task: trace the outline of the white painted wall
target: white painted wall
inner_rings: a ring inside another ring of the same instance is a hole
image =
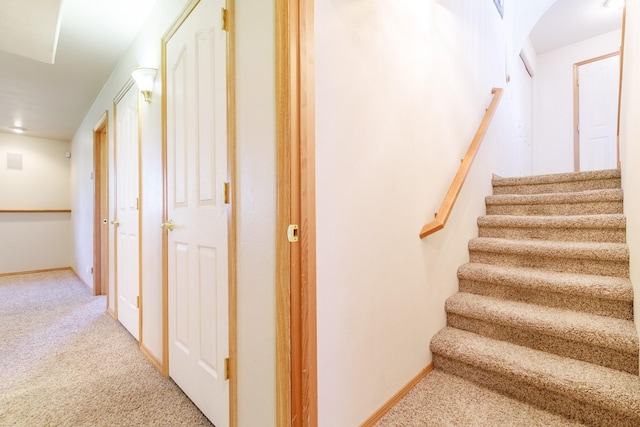
[[[69,142],[4,133],[0,133],[0,210],[70,210],[70,160],[63,155],[70,150]],[[0,274],[55,268],[69,267],[71,263],[71,213],[0,213]],[[23,170],[7,169],[7,153],[21,154]]]
[[[275,67],[275,10],[273,1],[253,0],[237,0],[236,5],[236,57],[237,181],[239,194],[238,209],[238,375],[239,415],[238,426],[275,426],[275,320],[275,234],[276,216]]]
[[[38,138],[14,134],[0,133],[0,189],[0,210],[51,210],[70,209],[70,160],[63,155],[70,150],[70,143],[66,141]],[[20,154],[22,158],[23,170],[7,169],[7,153]]]
[[[627,242],[630,252],[630,277],[634,286],[635,294],[634,314],[637,328],[640,332],[640,193],[637,186],[640,181],[640,128],[640,76],[640,13],[640,1],[628,1],[626,8],[626,28],[624,57],[620,136],[622,181],[624,193],[624,207],[627,224]]]
[[[621,31],[618,30],[542,54],[537,56],[536,92],[534,114],[534,155],[533,170],[534,174],[542,174],[574,171],[574,144],[573,121],[574,108],[573,101],[573,67],[575,63],[618,51],[621,43]]]
[[[468,260],[467,241],[477,235],[476,218],[485,213],[484,196],[490,194],[491,173],[514,176],[513,160],[518,154],[511,143],[517,134],[510,111],[514,88],[510,85],[445,229],[421,241],[417,236],[422,226],[434,217],[491,98],[490,91],[493,86],[506,87],[507,62],[520,60],[507,55],[515,17],[515,2],[509,2],[502,21],[491,2],[469,2],[408,0],[401,2],[315,2],[316,45],[317,265],[319,425],[335,427],[360,425],[432,361],[428,341],[445,323],[444,300],[457,291],[456,269]]]
[[[236,1],[237,48],[237,146],[239,210],[238,235],[238,405],[240,426],[275,426],[275,151],[274,3],[257,0]],[[110,161],[113,165],[113,99],[139,65],[160,68],[161,37],[188,0],[159,0],[128,51],[119,62],[73,138],[72,204],[74,211],[73,265],[87,283],[92,283],[92,277],[84,272],[84,266],[92,263],[93,182],[90,178],[93,159],[92,129],[106,109],[110,115],[109,131]],[[143,318],[142,346],[156,359],[162,360],[161,336],[161,217],[162,209],[161,128],[161,76],[159,71],[151,104],[141,104],[142,138],[142,236]],[[113,295],[113,281],[110,285],[110,295]]]

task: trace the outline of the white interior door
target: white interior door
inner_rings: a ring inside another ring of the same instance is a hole
[[[229,425],[229,386],[225,376],[225,360],[229,355],[228,262],[228,208],[225,204],[225,181],[227,176],[226,47],[226,34],[221,27],[221,11],[226,2],[218,0],[202,0],[166,44],[167,148],[167,219],[173,222],[173,230],[168,231],[168,304],[169,372],[171,377],[210,420],[218,427]]]
[[[116,218],[113,222],[115,226],[116,240],[116,272],[117,318],[134,337],[139,341],[139,309],[138,305],[139,287],[139,173],[139,141],[137,108],[138,92],[136,86],[131,86],[116,103],[116,137],[115,142],[116,168]]]
[[[579,163],[581,171],[617,168],[617,107],[619,84],[619,55],[610,57],[578,66],[579,98]]]

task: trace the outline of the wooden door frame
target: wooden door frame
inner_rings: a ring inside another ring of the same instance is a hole
[[[316,276],[315,167],[315,88],[314,65],[314,17],[313,0],[276,0],[276,52],[277,188],[276,297],[276,392],[277,398],[276,417],[278,426],[305,427],[318,426],[317,373]],[[286,237],[289,224],[299,225],[299,242],[290,243]]]
[[[108,111],[105,111],[94,127],[93,134],[94,188],[94,226],[93,234],[94,238],[93,249],[93,289],[94,295],[107,295],[107,311],[112,312],[109,302],[108,294],[109,282],[108,274],[109,268],[109,237],[108,222],[104,223],[104,219],[108,219],[109,214],[108,151]],[[105,257],[108,262],[104,263]]]
[[[235,38],[235,0],[226,0],[227,18],[227,118],[227,153],[229,192],[228,254],[229,344],[229,418],[231,427],[238,426],[237,382],[237,259],[237,194],[236,129]],[[201,0],[190,0],[162,37],[161,42],[162,106],[162,149],[163,223],[168,221],[167,132],[167,84],[166,71],[167,67],[166,48],[168,42]],[[168,332],[169,328],[168,303],[168,234],[165,229],[162,233],[162,359],[161,372],[165,377],[169,377],[169,341]]]
[[[619,50],[618,51],[603,55],[586,60],[574,63],[573,70],[573,92],[574,114],[574,124],[573,128],[574,136],[574,171],[576,172],[580,171],[580,134],[578,130],[579,126],[579,67],[591,63],[610,58],[621,54]],[[617,163],[619,166],[619,144],[616,138],[617,152]],[[618,112],[618,118],[619,116],[619,110]]]

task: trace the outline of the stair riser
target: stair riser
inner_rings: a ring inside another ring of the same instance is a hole
[[[622,202],[609,202],[611,201],[564,204],[560,203],[536,204],[494,204],[487,200],[486,209],[487,215],[557,215],[565,216],[570,215],[587,215],[610,214],[620,214],[624,211]]]
[[[633,306],[631,302],[604,299],[587,296],[566,294],[551,292],[547,289],[532,289],[513,286],[504,286],[499,284],[463,279],[459,279],[459,291],[509,300],[531,303],[537,305],[574,310],[602,316],[606,316],[628,320],[633,320]]]
[[[640,418],[632,417],[584,402],[571,395],[567,395],[540,387],[516,375],[508,375],[469,365],[463,362],[446,357],[437,353],[433,353],[433,362],[436,369],[456,375],[475,383],[544,409],[579,421],[588,425],[597,426],[636,427],[640,424]]]
[[[629,268],[628,261],[615,261],[592,259],[578,259],[560,258],[551,254],[547,256],[487,252],[472,250],[469,255],[470,262],[475,263],[521,267],[546,269],[559,272],[566,272],[580,274],[586,274],[621,277],[629,277]]]
[[[464,330],[495,339],[500,340],[546,352],[576,359],[627,372],[638,376],[638,356],[637,352],[633,354],[583,343],[572,341],[567,338],[559,338],[532,330],[498,324],[486,320],[474,319],[451,313],[447,313],[447,325],[459,329]]]
[[[620,179],[605,179],[599,180],[580,181],[559,183],[535,184],[525,185],[493,186],[493,194],[497,195],[512,194],[533,194],[556,193],[579,192],[584,191],[604,189],[617,189],[621,188],[621,183]]]
[[[478,237],[488,237],[512,239],[523,240],[543,240],[566,241],[597,242],[626,243],[626,234],[625,229],[594,229],[572,228],[529,228],[507,227],[491,227],[479,226],[478,233]]]

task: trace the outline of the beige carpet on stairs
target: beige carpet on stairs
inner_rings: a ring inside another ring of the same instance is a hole
[[[633,291],[629,277],[629,258],[619,169],[517,178],[493,178],[494,195],[486,198],[487,215],[478,219],[478,237],[469,241],[469,262],[458,269],[459,292],[446,301],[447,326],[434,336],[430,345],[436,370],[429,375],[381,420],[376,426],[514,426],[579,425],[626,427],[640,427],[640,383],[638,360],[639,341],[633,319]]]
[[[99,426],[208,426],[212,425],[172,381],[161,376],[140,351],[131,335],[105,312],[105,297],[93,297],[87,288],[69,271],[0,277],[0,427],[58,426],[62,427]]]

